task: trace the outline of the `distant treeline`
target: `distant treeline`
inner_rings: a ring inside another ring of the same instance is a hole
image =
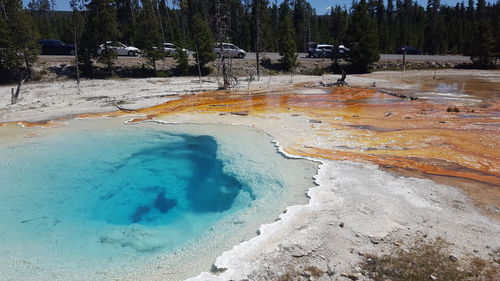
[[[429,0],[425,8],[410,0],[367,0],[368,10],[375,23],[378,43],[378,51],[384,53],[393,53],[397,47],[408,45],[414,46],[429,54],[470,54],[482,40],[500,42],[500,4],[487,4],[484,0],[463,2],[452,6],[442,5],[439,0]],[[256,34],[254,19],[256,12],[255,5],[259,6],[261,51],[278,52],[280,43],[279,24],[283,14],[291,13],[297,51],[304,52],[308,41],[329,44],[347,44],[349,39],[347,32],[352,21],[352,10],[339,6],[333,7],[327,15],[318,15],[307,0],[285,0],[282,4],[265,0],[223,0],[224,7],[227,11],[229,31],[226,40],[244,49],[254,51],[256,47],[254,43]],[[161,29],[162,40],[169,42],[181,42],[188,46],[191,39],[190,27],[194,15],[200,13],[215,35],[216,31],[215,18],[217,1],[194,0],[71,0],[72,6],[81,13],[97,2],[105,2],[117,11],[113,15],[117,23],[117,40],[130,45],[136,45],[140,34],[145,31],[141,29],[140,16],[144,6],[152,5],[157,26]],[[51,0],[32,0],[28,7],[37,27],[39,38],[59,39],[68,42],[73,42],[73,24],[70,12],[52,12]]]
[[[280,62],[284,71],[293,70],[297,62],[297,52],[306,52],[307,42],[343,44],[350,48],[347,60],[352,71],[367,71],[371,63],[378,61],[380,52],[393,53],[397,47],[410,45],[419,48],[429,54],[445,54],[449,53],[470,55],[475,64],[482,67],[494,67],[500,55],[500,3],[488,4],[483,0],[469,0],[468,4],[460,3],[454,6],[441,5],[439,0],[429,0],[425,8],[410,0],[354,0],[350,9],[338,6],[332,8],[328,15],[318,15],[307,0],[288,0],[272,2],[265,0],[69,0],[73,11],[67,12],[55,12],[53,0],[31,0],[25,8],[20,0],[0,0],[0,81],[23,81],[30,78],[32,71],[31,65],[35,62],[40,49],[36,42],[40,39],[59,39],[68,43],[76,42],[80,69],[84,75],[95,77],[95,62],[105,65],[108,73],[113,76],[116,53],[106,46],[98,52],[98,47],[106,41],[119,41],[140,48],[156,74],[156,61],[164,57],[163,42],[173,42],[179,46],[176,75],[192,74],[195,67],[199,73],[208,73],[211,69],[205,66],[215,59],[214,46],[215,42],[231,42],[248,51],[279,52],[281,56]],[[195,52],[196,66],[190,65],[183,47]],[[333,65],[338,70],[338,60],[333,56]]]

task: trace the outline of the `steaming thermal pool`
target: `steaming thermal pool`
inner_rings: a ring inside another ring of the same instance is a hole
[[[273,222],[288,206],[308,202],[304,192],[313,185],[316,164],[306,160],[288,159],[279,153],[268,135],[245,126],[180,124],[174,125],[152,123],[125,125],[119,120],[74,120],[65,128],[43,129],[0,128],[4,137],[0,138],[0,275],[7,280],[107,280],[115,278],[122,280],[135,280],[163,274],[169,280],[183,279],[209,269],[216,257],[236,244],[255,235],[260,224]],[[20,137],[27,134],[39,135],[33,138]]]

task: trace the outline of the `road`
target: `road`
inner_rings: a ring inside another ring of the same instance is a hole
[[[470,58],[468,56],[456,55],[406,55],[406,61],[424,61],[445,62],[443,61],[450,62],[470,62]],[[402,55],[396,54],[380,54],[380,61],[393,61],[402,60]],[[273,60],[279,59],[280,57],[278,53],[261,53],[261,57],[267,57]],[[306,53],[299,53],[299,59],[304,60],[311,60],[315,58],[308,58]],[[255,53],[247,53],[247,59],[255,59]]]
[[[419,61],[448,62],[470,62],[470,58],[468,56],[456,55],[407,55],[406,58],[407,61]],[[62,56],[46,55],[42,55],[38,57],[40,57],[42,61],[51,61],[68,60],[72,59],[72,56]],[[393,61],[402,60],[402,55],[394,54],[380,54],[380,61]],[[266,57],[272,60],[276,60],[280,58],[280,55],[277,53],[261,53],[260,56],[261,58]],[[316,58],[308,58],[306,53],[298,53],[299,60],[313,60]],[[141,60],[137,57],[134,57],[120,56],[118,60]],[[246,57],[247,60],[255,60],[255,53],[248,53]]]

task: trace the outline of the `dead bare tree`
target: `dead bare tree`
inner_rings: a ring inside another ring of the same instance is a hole
[[[170,36],[173,36],[174,32],[173,31],[173,25],[171,20],[170,15],[168,4],[168,0],[163,0],[164,2],[165,9],[166,13],[167,21],[167,25],[169,28]]]
[[[159,24],[161,28],[161,30],[163,42],[166,42],[166,39],[164,29],[162,17],[160,10],[160,8],[158,0],[155,0],[155,9],[157,10],[154,12],[158,14]]]
[[[75,25],[74,30],[74,38],[75,56],[76,75],[77,83],[77,93],[78,95],[81,93],[80,86],[80,76],[79,65],[78,54],[77,35],[77,29]]]
[[[201,69],[199,57],[198,46],[196,45],[195,44],[196,58],[198,72],[198,76],[199,80],[200,88],[202,88],[201,71]]]
[[[249,94],[250,92],[250,86],[251,82],[255,81],[256,79],[256,73],[251,69],[253,68],[248,67],[247,70],[248,79],[247,82],[247,90]]]
[[[260,57],[259,59],[260,53],[260,31],[261,33],[260,26],[260,21],[259,4],[260,0],[254,0],[254,4],[255,12],[254,14],[255,18],[255,23],[254,21],[255,27],[255,44],[256,60],[256,64],[257,80],[260,81]]]
[[[217,0],[216,7],[215,19],[215,24],[217,32],[220,59],[219,61],[218,70],[222,69],[222,74],[223,82],[222,89],[227,90],[233,87],[233,82],[237,80],[233,77],[232,72],[232,60],[227,61],[224,48],[224,40],[228,31],[228,26],[227,22],[229,18],[227,14],[228,8],[219,0]]]
[[[18,82],[16,91],[14,93],[14,88],[11,88],[11,105],[17,104],[21,90],[22,85],[26,80],[30,76],[29,73],[26,73],[22,75]]]
[[[7,15],[6,8],[4,1],[5,0],[1,0],[3,14],[6,21],[8,19]]]
[[[403,49],[403,61],[402,59],[403,72],[405,71],[406,65],[406,51],[403,47],[402,51]]]

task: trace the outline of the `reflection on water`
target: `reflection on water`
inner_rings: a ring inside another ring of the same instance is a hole
[[[450,76],[420,76],[416,77],[403,79],[403,82],[415,85],[413,94],[418,97],[437,101],[476,102],[484,101],[482,102],[496,101],[500,99],[500,83],[498,79],[494,80],[487,77]]]

